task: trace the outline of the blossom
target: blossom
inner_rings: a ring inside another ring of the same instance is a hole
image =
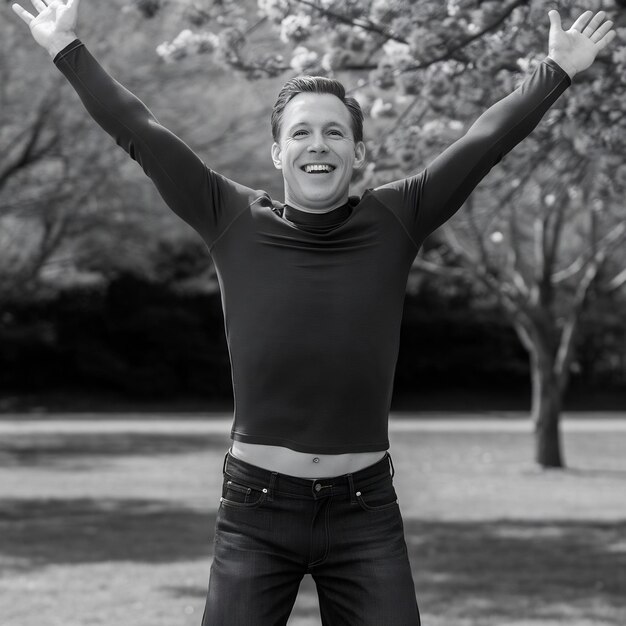
[[[394,40],[388,40],[383,47],[383,50],[386,56],[395,64],[412,59],[409,45],[404,43],[398,42]]]
[[[619,48],[618,48],[613,52],[612,59],[614,63],[619,64],[626,65],[626,47],[624,46]],[[618,32],[622,31],[626,31],[626,29],[618,29]]]
[[[285,67],[285,62],[283,56],[277,53],[266,56],[262,61],[262,66],[266,76],[278,76],[284,71]]]
[[[342,38],[344,48],[357,52],[363,51],[368,42],[371,40],[371,34],[359,27],[353,25]]]
[[[457,61],[448,59],[442,62],[439,66],[441,73],[442,73],[448,76],[454,76],[458,74],[463,69],[462,64]]]
[[[371,117],[375,119],[382,117],[389,117],[394,116],[395,112],[393,108],[393,104],[390,102],[384,102],[382,98],[377,98],[373,103],[370,112]]]
[[[373,101],[373,97],[368,92],[364,91],[353,91],[351,94],[352,97],[356,99],[360,106],[363,111],[369,110],[371,106]]]
[[[523,58],[517,58],[516,63],[520,69],[524,72],[528,72],[531,66],[531,62],[530,59],[521,57]]]
[[[303,46],[299,46],[294,49],[290,65],[294,70],[301,73],[317,64],[319,60],[318,54],[314,51],[312,51]]]
[[[310,34],[311,16],[300,13],[299,14],[289,15],[284,18],[281,23],[281,28],[280,39],[287,44],[291,40],[298,42],[303,40]]]
[[[258,0],[258,5],[259,13],[266,15],[271,20],[275,22],[280,22],[290,12],[290,5],[288,0]]]
[[[448,0],[447,3],[446,9],[449,16],[454,17],[458,13],[460,9],[459,4],[459,0]]]
[[[436,120],[430,120],[425,123],[422,127],[422,133],[425,135],[437,135],[445,131],[445,125],[443,121],[438,119]]]
[[[369,17],[373,22],[386,24],[391,22],[396,17],[402,14],[402,9],[405,8],[403,0],[373,0],[370,8]]]
[[[189,54],[212,52],[218,47],[219,39],[215,34],[209,32],[193,33],[190,29],[185,29],[179,33],[175,39],[170,42],[164,42],[158,45],[156,49],[156,54],[168,63],[183,58]]]
[[[539,63],[544,56],[537,54],[532,56],[517,58],[516,63],[524,73],[534,69]]]

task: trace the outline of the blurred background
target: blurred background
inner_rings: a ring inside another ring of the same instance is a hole
[[[624,0],[441,0],[108,0],[81,0],[77,34],[104,67],[217,172],[282,200],[282,178],[270,161],[270,111],[283,81],[302,72],[338,77],[364,108],[368,164],[354,175],[352,194],[420,171],[492,104],[516,88],[547,54],[548,9],[558,8],[566,30],[584,10],[606,10],[619,36],[548,112],[538,127],[487,176],[456,216],[426,241],[409,275],[390,424],[397,485],[420,603],[430,626],[550,626],[554,624],[623,626],[626,621],[624,518],[626,375],[626,112],[626,9]],[[139,167],[87,115],[74,91],[10,9],[11,0],[0,7],[0,552],[3,626],[35,626],[44,614],[49,625],[121,624],[198,624],[203,605],[232,407],[231,380],[219,289],[209,252],[199,236],[172,214]],[[290,625],[320,624],[315,591],[306,577]]]
[[[339,77],[364,108],[369,162],[354,178],[352,193],[416,172],[462,134],[486,107],[513,90],[547,53],[548,8],[559,8],[566,29],[584,9],[606,10],[617,25],[618,39],[552,108],[534,133],[490,173],[456,217],[426,242],[409,277],[393,409],[491,407],[530,410],[536,422],[556,422],[561,409],[624,408],[626,400],[626,275],[624,191],[626,187],[624,93],[626,58],[623,2],[604,0],[577,2],[450,0],[442,3],[266,0],[243,2],[187,0],[117,0],[80,6],[78,34],[108,71],[146,103],[160,122],[184,139],[212,168],[229,177],[282,199],[282,179],[270,162],[269,113],[281,83],[300,72]],[[0,158],[0,410],[107,410],[126,406],[228,409],[232,404],[230,373],[218,285],[207,247],[191,229],[172,214],[139,168],[91,119],[48,55],[31,40],[7,5],[1,25],[2,67]]]

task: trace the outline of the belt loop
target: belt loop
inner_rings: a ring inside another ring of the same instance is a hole
[[[276,479],[278,474],[276,472],[272,472],[268,489],[267,499],[268,503],[273,501],[273,492]]]
[[[227,460],[230,452],[230,448],[226,453],[223,464],[223,475],[226,471],[227,467]]]
[[[395,470],[391,456],[388,451],[387,453],[388,461],[389,461],[391,469],[391,477],[393,478],[395,474]]]
[[[348,484],[349,482],[350,500],[351,504],[355,504],[356,502],[355,490],[354,486],[353,477],[351,473],[349,473],[348,475],[347,473]]]

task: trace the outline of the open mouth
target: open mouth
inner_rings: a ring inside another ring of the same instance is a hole
[[[329,173],[335,170],[335,166],[328,164],[306,164],[300,168],[306,173],[313,174],[320,174]]]

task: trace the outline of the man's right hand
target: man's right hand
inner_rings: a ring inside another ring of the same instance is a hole
[[[29,27],[32,35],[36,42],[46,49],[53,58],[61,50],[78,37],[75,33],[79,0],[30,0],[37,13],[36,17],[17,4],[13,4],[12,9]]]

